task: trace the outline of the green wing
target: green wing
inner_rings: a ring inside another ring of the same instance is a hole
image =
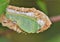
[[[6,14],[7,18],[8,18],[13,21],[16,21],[17,25],[24,31],[29,33],[33,33],[37,32],[38,29],[40,29],[40,25],[36,22],[36,18],[30,17],[25,15],[15,14],[10,14],[8,13]]]

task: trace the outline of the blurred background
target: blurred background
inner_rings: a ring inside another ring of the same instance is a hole
[[[20,33],[20,34],[7,28],[8,27],[3,27],[0,23],[0,42],[60,42],[60,22],[56,22],[52,24],[50,28],[46,31],[38,34],[34,34]],[[56,16],[60,15],[60,0],[10,0],[10,3],[8,4],[20,7],[34,7],[39,10],[43,11],[44,13],[50,17],[55,16]]]

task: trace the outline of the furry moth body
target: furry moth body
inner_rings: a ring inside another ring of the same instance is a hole
[[[37,18],[37,23],[41,25],[41,29],[38,30],[37,33],[42,32],[48,29],[52,23],[51,22],[48,17],[49,16],[47,16],[42,12],[38,10],[37,10],[34,8],[27,8],[21,7],[21,8],[13,6],[8,6],[7,11],[8,12],[19,14],[25,14],[25,15]],[[19,33],[23,32],[20,28],[16,23],[11,21],[12,20],[7,19],[5,15],[2,15],[1,18],[1,22],[3,26],[7,26],[8,28],[18,32]]]

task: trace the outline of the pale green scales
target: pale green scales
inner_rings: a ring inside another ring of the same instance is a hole
[[[29,16],[18,14],[12,14],[14,13],[10,14],[12,13],[7,13],[6,16],[7,18],[13,21],[16,21],[16,24],[24,31],[28,33],[33,33],[37,32],[40,28],[40,26],[37,22],[37,19]]]

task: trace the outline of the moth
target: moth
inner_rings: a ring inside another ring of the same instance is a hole
[[[8,27],[10,29],[15,31],[19,33],[23,32],[32,33],[39,33],[44,31],[48,29],[51,25],[52,24],[50,20],[46,14],[41,11],[34,8],[30,8],[18,7],[9,5],[6,11],[6,14],[3,14],[0,19],[1,20],[0,23],[2,23],[2,25]]]

